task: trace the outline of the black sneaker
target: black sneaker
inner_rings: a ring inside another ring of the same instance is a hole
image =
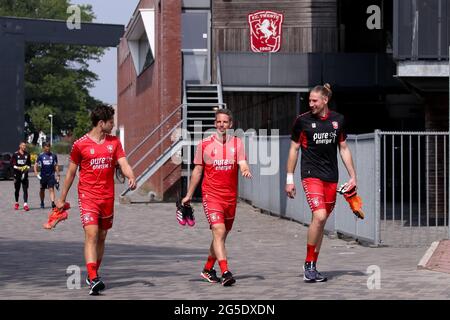
[[[228,271],[225,271],[222,275],[222,277],[221,282],[223,286],[230,286],[236,282],[236,281],[233,277],[232,273]]]
[[[315,266],[313,262],[305,262],[304,266],[303,267],[304,274],[303,278],[304,282],[311,283],[315,282],[316,280],[316,276],[317,272]]]
[[[52,208],[55,208],[56,206],[55,202],[52,202],[51,204]]]
[[[317,271],[315,262],[305,262],[304,267],[303,265],[304,274],[304,278],[303,276],[304,281],[308,283],[319,282],[323,282],[327,281],[327,278],[322,275],[321,273]]]
[[[40,207],[42,209],[46,208],[45,207],[44,202],[41,202]]]
[[[90,288],[89,295],[98,295],[100,291],[104,290],[105,288],[105,284],[98,278],[96,278],[91,281],[90,282]]]
[[[327,277],[323,276],[320,272],[318,272],[316,268],[316,280],[314,281],[319,282],[325,282],[327,281]]]
[[[220,282],[220,279],[217,277],[216,272],[214,269],[206,270],[205,268],[200,274],[202,278],[211,283],[216,283]]]
[[[88,286],[90,286],[90,281],[89,277],[86,277],[85,281]]]

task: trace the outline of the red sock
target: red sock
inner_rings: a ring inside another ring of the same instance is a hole
[[[96,265],[97,263],[97,273],[99,269],[102,261],[102,259],[99,260],[98,259]]]
[[[211,256],[208,256],[207,262],[206,263],[204,267],[205,270],[211,270],[214,266],[215,263],[217,259]]]
[[[317,262],[319,254],[318,250],[317,253],[315,250],[314,254],[314,258],[313,262]]]
[[[220,260],[218,261],[222,274],[227,271],[228,271],[228,269],[227,260]]]
[[[307,244],[307,255],[305,261],[306,262],[311,262],[316,261],[315,258],[315,252],[316,246],[314,245]]]
[[[87,263],[86,265],[89,279],[92,280],[98,277],[97,272],[97,263]]]

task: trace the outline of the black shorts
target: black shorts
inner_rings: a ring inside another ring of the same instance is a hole
[[[41,189],[54,188],[55,184],[56,184],[56,180],[54,176],[53,175],[51,176],[42,176],[40,181],[41,187]]]

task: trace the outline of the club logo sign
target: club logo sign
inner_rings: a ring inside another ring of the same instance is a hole
[[[252,13],[248,15],[248,21],[250,28],[250,38],[251,48],[253,52],[278,52],[281,46],[282,26],[284,17],[283,14],[271,11],[257,11],[259,12]]]

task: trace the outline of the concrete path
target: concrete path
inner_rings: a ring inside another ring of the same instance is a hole
[[[175,218],[175,205],[170,203],[122,205],[116,200],[114,225],[108,236],[105,256],[100,272],[108,288],[101,297],[90,297],[84,281],[85,273],[83,254],[83,233],[76,204],[76,183],[72,188],[69,199],[74,208],[70,210],[69,219],[52,231],[47,231],[42,228],[49,210],[49,200],[45,210],[39,209],[38,180],[34,177],[30,177],[30,212],[13,211],[13,181],[0,181],[0,198],[2,205],[0,213],[0,299],[205,299],[320,299],[450,299],[450,274],[416,269],[427,248],[368,248],[344,240],[326,238],[319,258],[319,270],[330,278],[326,283],[305,284],[302,280],[302,265],[306,249],[306,227],[297,223],[262,214],[256,209],[244,203],[239,203],[235,225],[227,243],[230,270],[235,274],[237,282],[234,287],[226,287],[201,281],[199,274],[205,262],[210,241],[210,232],[200,204],[194,205],[197,222],[194,228],[180,227]],[[76,270],[77,266],[82,271],[81,288],[68,289],[67,282],[73,283],[74,273],[67,274],[67,270]]]

